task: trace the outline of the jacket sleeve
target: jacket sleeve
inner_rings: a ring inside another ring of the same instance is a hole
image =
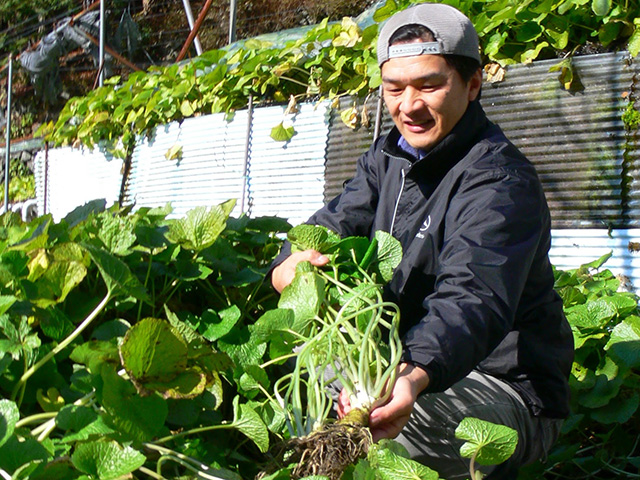
[[[544,231],[549,229],[550,221],[545,199],[534,171],[510,171],[502,169],[489,171],[471,176],[472,180],[463,180],[449,202],[436,274],[434,291],[424,299],[423,306],[427,313],[404,337],[404,361],[421,366],[429,373],[430,383],[426,391],[443,391],[464,377],[493,351],[513,328],[517,309]]]

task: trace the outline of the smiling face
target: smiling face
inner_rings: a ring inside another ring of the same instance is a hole
[[[464,114],[470,102],[478,96],[482,80],[482,75],[479,69],[466,84],[458,72],[440,55],[419,55],[413,56],[391,58],[383,64],[381,69],[384,100],[396,126],[407,142],[414,148],[428,150],[440,142],[453,128]]]

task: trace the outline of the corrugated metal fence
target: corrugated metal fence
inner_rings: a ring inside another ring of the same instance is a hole
[[[39,211],[61,216],[73,206],[100,195],[112,203],[120,197],[139,206],[156,206],[171,202],[177,216],[196,206],[219,203],[230,198],[238,198],[237,214],[243,209],[253,216],[276,215],[287,218],[294,224],[303,221],[324,202],[338,193],[344,181],[353,174],[356,159],[370,146],[378,99],[372,98],[366,103],[371,126],[351,130],[340,120],[340,110],[351,105],[352,100],[344,98],[340,109],[330,109],[327,104],[303,105],[299,113],[287,119],[298,133],[286,144],[273,141],[269,136],[272,127],[284,119],[284,106],[237,111],[230,121],[222,115],[200,116],[159,128],[150,139],[141,140],[134,151],[130,172],[124,183],[111,167],[105,175],[100,166],[89,167],[87,151],[74,156],[70,151],[50,151],[45,168],[44,153],[38,156]],[[627,248],[629,241],[640,237],[640,165],[636,133],[625,129],[621,116],[635,90],[638,66],[623,52],[574,58],[574,68],[585,89],[571,94],[562,89],[556,74],[548,71],[558,60],[509,67],[504,82],[484,84],[481,101],[490,119],[501,126],[507,135],[537,166],[552,211],[554,244],[551,252],[555,264],[562,268],[574,267],[613,249],[616,267],[640,285],[640,268]],[[165,155],[174,144],[183,149],[179,160],[166,160]],[[387,112],[382,113],[382,132],[388,131],[392,124]],[[117,163],[104,157],[104,164]]]

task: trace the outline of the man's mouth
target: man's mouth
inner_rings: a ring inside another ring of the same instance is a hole
[[[421,133],[429,129],[433,126],[434,121],[428,120],[430,121],[418,122],[404,122],[405,128],[409,131],[413,133]]]

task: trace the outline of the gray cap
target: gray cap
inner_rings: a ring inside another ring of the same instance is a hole
[[[385,23],[380,32],[377,45],[377,52],[378,62],[380,66],[390,58],[428,54],[452,54],[470,57],[481,63],[478,35],[470,20],[456,8],[444,4],[424,3],[406,9],[395,14]],[[410,24],[417,24],[426,27],[433,32],[436,42],[410,43],[389,46],[389,39],[399,28]]]

